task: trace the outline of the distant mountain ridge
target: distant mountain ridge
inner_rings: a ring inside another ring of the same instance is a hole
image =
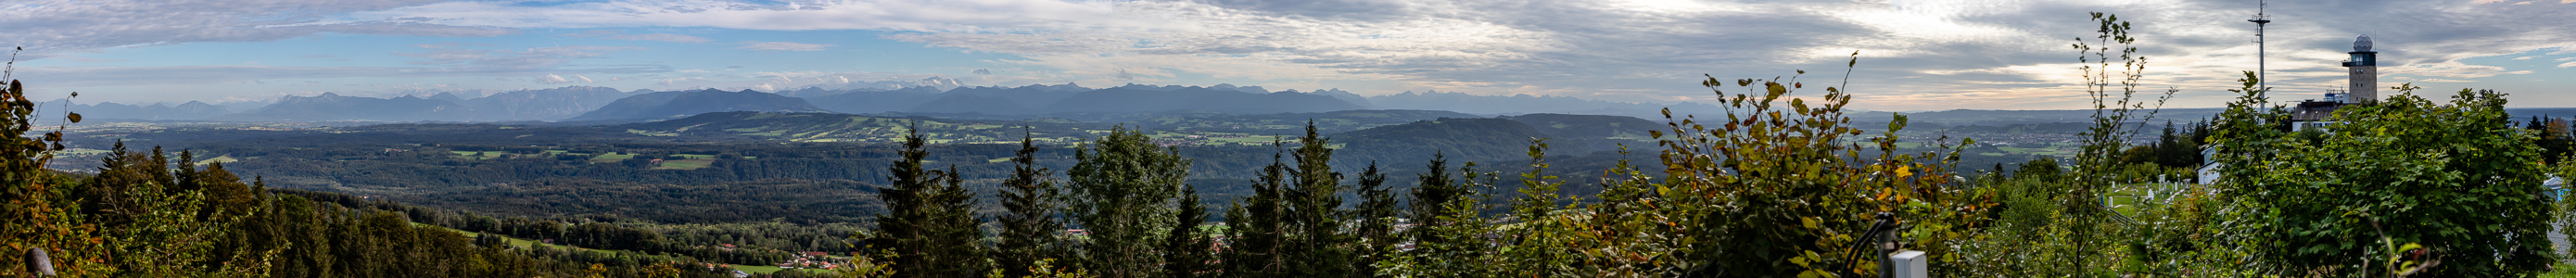
[[[281,97],[276,103],[255,111],[213,117],[214,120],[249,121],[378,121],[399,122],[422,121],[481,121],[491,119],[490,115],[479,113],[464,105],[449,101],[407,96],[392,98],[380,98],[344,96],[334,93],[325,93],[320,95],[308,97],[290,96]]]
[[[598,109],[567,119],[572,120],[651,119],[681,118],[704,113],[745,111],[754,112],[810,113],[829,112],[811,104],[804,99],[750,90],[730,91],[707,89],[704,90],[647,93],[616,100]]]
[[[85,105],[71,103],[66,99],[45,102],[38,105],[37,109],[44,112],[52,112],[58,110],[84,114],[84,117],[103,119],[168,120],[198,120],[233,113],[230,109],[217,105],[196,101],[191,101],[174,106],[162,102],[149,105],[132,105],[107,102]]]
[[[614,101],[625,97],[650,91],[640,90],[632,92],[622,92],[612,88],[604,87],[572,86],[549,89],[508,91],[478,98],[457,101],[480,112],[491,114],[495,119],[516,120],[555,120],[573,117],[598,109]]]
[[[283,96],[273,103],[255,110],[226,115],[205,117],[201,119],[232,121],[376,121],[399,122],[432,121],[468,122],[477,121],[527,121],[558,120],[588,112],[619,98],[646,91],[622,92],[606,87],[570,86],[547,89],[510,91],[468,99],[451,92],[443,92],[425,97],[411,95],[389,98],[353,96],[329,93],[313,96]]]

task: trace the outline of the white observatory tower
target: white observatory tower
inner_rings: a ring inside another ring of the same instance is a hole
[[[2377,59],[2370,37],[2365,35],[2357,38],[2353,45],[2353,52],[2348,52],[2350,58],[2341,64],[2349,69],[2349,85],[2348,90],[2343,99],[2348,103],[2363,103],[2376,101],[2376,81],[2378,74],[2376,69]]]

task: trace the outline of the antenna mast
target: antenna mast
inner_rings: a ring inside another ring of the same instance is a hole
[[[2258,14],[2248,21],[2258,24],[2257,32],[2258,54],[2258,67],[2257,76],[2259,80],[2258,87],[2264,90],[2268,93],[2267,60],[2267,53],[2265,42],[2264,27],[2269,23],[2273,21],[2269,19],[2268,14],[2264,13],[2264,9],[2268,4],[2261,0],[2258,0]]]

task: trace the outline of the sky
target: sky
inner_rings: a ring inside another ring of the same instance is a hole
[[[1073,83],[1096,88],[1125,84],[1262,86],[1274,90],[1339,89],[1368,96],[1432,90],[1487,95],[1543,95],[1629,102],[1708,101],[1716,97],[1701,79],[1780,78],[1846,86],[1856,95],[1851,108],[1887,111],[1970,109],[2090,109],[2074,42],[2093,37],[2092,12],[2111,13],[2132,24],[2138,54],[2148,61],[2138,89],[2146,96],[2175,91],[2166,107],[2218,107],[2230,100],[2241,72],[2257,70],[2253,0],[1940,1],[1936,0],[1791,1],[1611,0],[1215,0],[1169,1],[1027,0],[840,0],[810,1],[666,0],[506,1],[384,0],[0,0],[0,47],[20,46],[10,78],[26,81],[35,97],[53,100],[79,91],[77,102],[157,103],[246,101],[334,92],[346,95],[391,96],[465,90],[484,92],[578,86],[666,90],[699,88],[773,90],[856,82],[945,78],[981,87]],[[2267,72],[2276,100],[2315,98],[2343,86],[2346,75],[2340,65],[2356,36],[2371,35],[2381,58],[2382,87],[2412,82],[2437,102],[2464,87],[2508,92],[2512,107],[2576,107],[2576,16],[2576,0],[2360,1],[2275,0],[2261,10],[2270,15]]]

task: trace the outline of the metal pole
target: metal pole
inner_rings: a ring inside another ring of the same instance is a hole
[[[2268,96],[2267,55],[2268,55],[2264,30],[2266,25],[2271,22],[2264,10],[2268,4],[2262,1],[2258,0],[2258,13],[2253,19],[2247,20],[2258,24],[2257,34],[2258,52],[2258,70],[2257,74],[2258,84],[2258,89],[2263,89]]]

